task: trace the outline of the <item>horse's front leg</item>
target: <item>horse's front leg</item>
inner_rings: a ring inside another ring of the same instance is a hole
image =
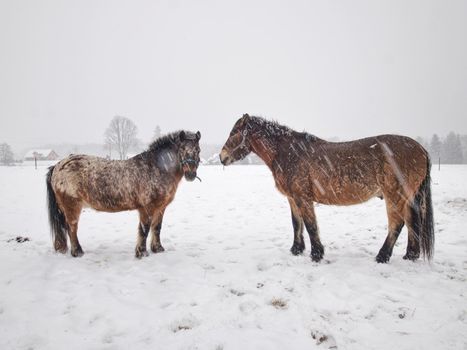
[[[313,202],[308,200],[304,200],[297,203],[300,209],[304,222],[304,223],[309,235],[311,246],[311,257],[313,261],[318,262],[323,258],[324,254],[324,249],[321,243],[319,235],[319,231],[315,214]]]
[[[292,223],[294,231],[294,237],[293,244],[290,250],[293,255],[298,255],[303,252],[305,248],[305,244],[303,236],[303,219],[300,213],[300,211],[294,200],[292,198],[288,198],[291,210]]]
[[[151,248],[152,252],[157,253],[162,252],[165,250],[161,243],[160,239],[160,235],[165,207],[164,209],[156,211],[153,216],[151,223],[151,230],[152,234],[151,243]]]
[[[140,217],[140,221],[138,227],[137,242],[135,250],[135,258],[141,258],[148,255],[146,244],[147,238],[150,228],[150,221],[149,217],[145,211],[141,210],[139,213]]]

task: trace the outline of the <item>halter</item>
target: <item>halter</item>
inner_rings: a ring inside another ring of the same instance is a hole
[[[188,164],[198,165],[198,162],[195,160],[191,158],[187,158],[183,160],[182,159],[180,163],[183,167],[183,165]],[[201,182],[202,182],[201,178],[197,176],[195,177]]]
[[[182,159],[180,163],[181,165],[190,164],[197,165],[198,163],[197,161],[191,158],[187,158],[183,160]]]

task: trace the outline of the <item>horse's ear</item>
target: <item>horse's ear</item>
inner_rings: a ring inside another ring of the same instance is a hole
[[[180,131],[179,135],[180,141],[184,141],[186,137],[186,135],[184,131]]]
[[[247,122],[250,117],[248,114],[244,114],[241,119],[241,121],[239,125],[242,126]]]
[[[200,140],[201,136],[201,135],[200,131],[197,131],[196,135],[196,139],[199,140]]]

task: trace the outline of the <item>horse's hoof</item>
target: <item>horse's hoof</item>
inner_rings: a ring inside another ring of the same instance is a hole
[[[322,259],[324,255],[324,252],[317,250],[313,251],[312,249],[311,256],[310,254],[312,261],[316,262],[320,262]]]
[[[390,259],[390,256],[386,254],[378,254],[376,257],[376,261],[379,263],[388,263]]]
[[[415,261],[419,258],[420,254],[415,252],[407,252],[403,257],[404,260],[408,260]]]
[[[145,249],[143,250],[137,247],[135,250],[135,257],[139,259],[141,259],[142,257],[146,257],[150,254]]]
[[[71,254],[74,257],[82,257],[84,254],[84,252],[80,246],[74,249],[72,247]]]
[[[54,247],[56,252],[63,254],[66,254],[68,250],[69,249],[65,246],[66,247]]]
[[[298,255],[302,254],[305,248],[302,246],[294,244],[291,248],[290,250],[293,255]]]
[[[153,253],[157,253],[164,252],[165,250],[163,246],[161,245],[159,245],[155,246],[151,245],[151,249]]]

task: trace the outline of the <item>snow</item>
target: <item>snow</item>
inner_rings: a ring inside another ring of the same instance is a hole
[[[376,198],[364,204],[348,207],[318,206],[316,210],[325,252],[323,263],[313,263],[309,257],[309,242],[305,255],[295,257],[289,251],[293,236],[288,201],[275,189],[271,174],[265,166],[200,166],[198,173],[204,182],[181,183],[175,199],[165,213],[161,239],[167,251],[138,260],[133,257],[138,223],[136,212],[109,214],[85,210],[80,219],[79,238],[85,254],[81,259],[53,252],[48,229],[45,201],[45,167],[0,167],[0,349],[128,349],[336,349],[461,349],[467,347],[467,237],[465,231],[467,215],[467,166],[446,166],[432,171],[436,234],[435,257],[431,264],[420,260],[415,263],[403,260],[407,236],[404,228],[389,264],[378,264],[373,260],[385,238],[386,222],[384,202]],[[18,236],[27,236],[31,240],[21,243],[9,240]]]

